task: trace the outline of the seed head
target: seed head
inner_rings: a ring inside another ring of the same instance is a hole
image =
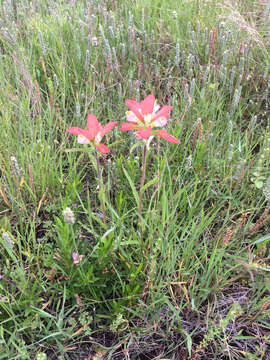
[[[13,246],[13,242],[8,232],[4,232],[2,233],[2,237],[4,241],[4,242],[8,249],[12,249]]]

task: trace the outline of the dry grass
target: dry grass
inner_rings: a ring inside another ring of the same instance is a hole
[[[227,23],[228,27],[233,25],[234,29],[238,29],[245,34],[245,38],[247,43],[249,42],[255,44],[260,48],[266,50],[267,37],[269,41],[269,30],[268,33],[268,37],[266,31],[262,29],[265,24],[269,19],[269,15],[266,20],[264,15],[265,15],[269,2],[259,0],[253,4],[254,6],[250,8],[248,2],[227,0],[218,2],[217,6],[222,10],[222,14],[218,17]]]

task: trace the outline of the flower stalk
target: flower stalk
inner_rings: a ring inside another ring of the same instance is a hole
[[[101,167],[99,157],[97,151],[95,151],[95,155],[96,159],[97,169],[98,185],[99,193],[100,197],[101,207],[103,218],[103,223],[106,224],[106,214],[104,198],[102,193],[103,189],[103,185],[101,173]]]
[[[123,131],[134,131],[137,138],[145,143],[143,152],[142,167],[141,178],[139,192],[139,199],[138,210],[140,218],[139,223],[140,224],[141,240],[143,240],[143,224],[142,220],[143,198],[143,190],[146,174],[146,165],[148,148],[154,136],[158,136],[158,145],[160,138],[162,138],[171,143],[178,144],[179,140],[174,137],[164,129],[159,129],[164,127],[168,123],[169,114],[173,107],[169,105],[160,108],[154,96],[150,94],[143,100],[139,103],[136,101],[129,99],[126,100],[126,105],[130,108],[126,113],[126,118],[127,122],[123,123],[120,130]]]
[[[73,127],[66,130],[72,134],[77,136],[77,140],[79,144],[90,144],[91,147],[95,149],[95,154],[97,170],[98,183],[99,195],[103,217],[103,222],[105,226],[106,223],[106,214],[104,197],[103,190],[103,185],[101,173],[101,167],[99,159],[98,152],[105,154],[109,153],[109,149],[101,141],[106,134],[114,128],[117,122],[110,122],[103,126],[99,123],[97,117],[93,114],[89,114],[87,118],[87,129],[82,129],[78,127]]]
[[[142,189],[144,185],[145,181],[146,169],[147,151],[147,146],[145,143],[144,147],[143,154],[142,171],[140,184],[139,199],[139,214],[141,218],[142,216],[142,201],[143,193]],[[141,227],[141,235],[142,233],[142,222],[140,219]]]

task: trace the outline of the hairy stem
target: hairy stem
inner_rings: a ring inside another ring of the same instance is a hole
[[[97,167],[97,171],[98,181],[99,193],[102,195],[103,185],[101,175],[101,168],[99,158],[96,150],[95,152]],[[103,217],[103,223],[106,224],[106,216],[105,205],[103,196],[101,196],[100,195],[101,206]]]
[[[146,168],[147,150],[147,146],[145,143],[143,155],[142,170],[141,180],[140,184],[139,201],[139,214],[141,218],[142,216],[142,200],[143,194],[142,187],[144,186],[145,178]],[[142,220],[140,218],[141,236],[142,237],[143,228],[142,224]]]

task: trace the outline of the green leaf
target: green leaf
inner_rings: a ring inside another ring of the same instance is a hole
[[[103,242],[109,234],[115,230],[115,226],[113,226],[113,227],[106,231],[105,233],[101,238],[101,242]]]
[[[217,84],[216,83],[213,83],[209,84],[209,89],[211,90],[215,90],[217,86]]]
[[[123,170],[126,177],[129,183],[132,190],[133,195],[135,200],[137,204],[138,207],[139,205],[139,196],[134,184],[128,173],[124,167],[123,166]]]
[[[142,146],[144,145],[144,141],[142,140],[137,142],[131,147],[130,151],[130,155],[137,147]]]
[[[31,310],[32,309],[43,318],[47,318],[56,319],[54,318],[56,317],[51,314],[41,309],[37,308],[33,306],[31,306]]]
[[[270,239],[270,234],[268,234],[264,236],[259,238],[259,239],[254,242],[254,244],[258,244],[263,242],[269,239]]]
[[[147,183],[141,188],[141,192],[143,192],[149,187],[154,184],[158,182],[158,177],[155,177],[155,178],[151,180]]]
[[[110,143],[109,147],[112,148],[119,144],[123,143],[124,142],[121,138],[121,140],[113,141],[115,142]]]
[[[71,152],[88,152],[92,150],[90,147],[83,147],[81,148],[77,148],[67,149],[63,150],[68,153]]]
[[[184,330],[182,330],[186,337],[187,344],[187,348],[189,356],[191,357],[192,349],[192,339],[190,335]]]
[[[10,257],[14,262],[18,262],[17,261],[14,251],[13,250],[12,244],[11,246],[3,237],[2,235],[0,238],[0,244],[2,244],[2,245],[5,249]],[[11,242],[13,240],[10,235]]]
[[[259,180],[256,180],[254,183],[256,187],[256,188],[261,189],[263,186],[263,181]]]

